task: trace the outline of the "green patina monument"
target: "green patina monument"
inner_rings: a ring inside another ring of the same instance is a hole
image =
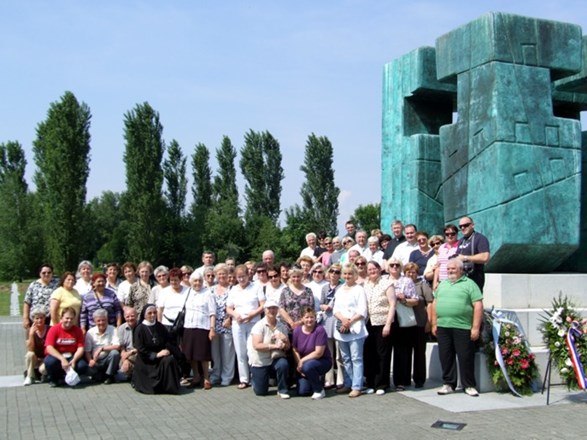
[[[474,218],[478,230],[490,239],[492,255],[488,271],[539,273],[560,269],[587,272],[587,251],[586,179],[581,172],[586,155],[581,146],[586,144],[587,135],[581,132],[580,111],[587,109],[587,38],[582,38],[581,28],[577,25],[500,13],[489,13],[438,38],[436,48],[426,47],[417,49],[387,64],[384,69],[382,175],[382,226],[386,231],[396,217],[430,232],[440,232],[445,223],[457,223],[460,217],[468,215]]]

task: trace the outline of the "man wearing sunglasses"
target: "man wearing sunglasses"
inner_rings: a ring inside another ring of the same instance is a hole
[[[473,280],[478,286],[482,292],[485,280],[484,266],[490,261],[490,248],[488,239],[483,235],[475,231],[474,227],[475,225],[471,217],[464,217],[459,220],[459,228],[464,236],[459,240],[455,257],[462,261],[464,266],[464,270],[467,274],[469,278]]]

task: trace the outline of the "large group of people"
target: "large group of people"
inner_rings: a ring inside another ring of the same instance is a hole
[[[41,265],[39,279],[30,284],[24,298],[23,319],[27,342],[25,386],[43,380],[54,386],[78,383],[69,376],[88,375],[92,382],[108,384],[126,380],[141,394],[178,393],[182,387],[210,389],[236,383],[239,390],[251,387],[255,395],[264,395],[276,384],[278,396],[287,400],[295,387],[296,394],[322,400],[329,388],[353,398],[366,394],[382,395],[391,389],[422,388],[426,380],[426,343],[437,338],[444,382],[438,394],[450,394],[457,388],[457,357],[463,391],[470,396],[478,395],[473,370],[475,342],[479,337],[483,305],[484,266],[490,259],[488,238],[475,231],[472,218],[463,216],[458,225],[447,224],[442,235],[431,235],[396,220],[391,226],[391,233],[356,231],[353,222],[346,222],[347,235],[334,237],[311,233],[306,236],[307,246],[294,264],[276,262],[272,250],[263,251],[260,262],[249,261],[238,265],[232,257],[216,265],[214,252],[204,251],[201,267],[153,268],[150,262],[109,264],[97,272],[89,261],[81,261],[76,274],[67,271],[57,279],[50,264]]]

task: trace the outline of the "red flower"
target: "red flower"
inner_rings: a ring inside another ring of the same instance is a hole
[[[520,356],[520,350],[518,349],[514,349],[512,352],[512,354],[515,358],[516,357]]]
[[[522,359],[520,362],[520,367],[523,369],[528,369],[529,367],[529,363],[526,359]]]
[[[501,354],[503,355],[507,355],[508,353],[508,349],[505,347],[501,349]]]
[[[512,358],[508,358],[507,360],[507,364],[509,365],[513,365],[514,361],[514,359]]]

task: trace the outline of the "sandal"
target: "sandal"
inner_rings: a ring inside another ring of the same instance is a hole
[[[212,387],[212,385],[210,381],[208,380],[204,380],[204,387],[203,385],[204,390],[210,390]]]
[[[241,389],[245,389],[249,387],[249,384],[247,383],[241,382],[238,386],[237,388],[243,390]]]

